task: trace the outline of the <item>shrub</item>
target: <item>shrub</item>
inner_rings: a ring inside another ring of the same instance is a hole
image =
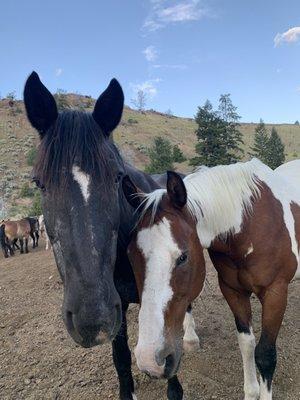
[[[27,164],[29,166],[33,166],[35,163],[37,155],[37,150],[34,146],[33,148],[31,148],[28,152],[26,156]]]

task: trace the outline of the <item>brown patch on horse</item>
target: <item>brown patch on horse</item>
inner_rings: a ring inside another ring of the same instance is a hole
[[[27,219],[22,219],[18,221],[6,221],[5,224],[5,234],[7,238],[11,241],[15,239],[21,239],[25,238],[28,239],[31,229],[30,225]]]
[[[291,280],[296,271],[297,263],[295,256],[292,252],[290,235],[284,221],[283,210],[281,202],[275,198],[272,192],[267,185],[262,184],[261,195],[254,203],[251,215],[244,217],[243,226],[240,233],[232,236],[228,239],[227,243],[220,245],[217,239],[210,249],[214,252],[216,248],[218,253],[222,245],[222,255],[218,256],[221,261],[222,267],[216,267],[222,278],[229,286],[238,288],[242,287],[259,295],[262,291],[273,283],[276,279],[284,279],[287,283]],[[226,258],[227,268],[223,265]],[[247,254],[250,247],[252,249],[251,253]],[[237,272],[232,271],[234,265]],[[300,230],[300,216],[298,226]],[[224,253],[224,246],[226,246],[226,250]]]

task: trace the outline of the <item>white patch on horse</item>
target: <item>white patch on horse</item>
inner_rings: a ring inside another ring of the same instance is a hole
[[[242,357],[243,362],[244,378],[244,390],[245,396],[244,400],[256,400],[259,395],[259,385],[257,379],[254,352],[255,354],[255,337],[252,328],[250,328],[250,334],[244,333],[238,333],[238,341]]]
[[[272,386],[270,392],[268,389],[267,381],[262,379],[262,377],[260,377],[260,400],[272,400]]]
[[[137,400],[137,398],[135,394],[133,392],[132,394],[133,400]]]
[[[155,358],[155,353],[164,343],[164,312],[168,303],[171,299],[173,295],[173,291],[170,285],[171,276],[175,263],[176,259],[181,253],[172,235],[170,222],[165,216],[161,222],[150,227],[141,230],[137,236],[137,246],[143,254],[146,262],[144,286],[139,317],[139,330],[138,343],[135,352],[137,363],[140,369],[147,367],[152,367],[157,371],[152,371],[158,373],[158,368]],[[163,366],[160,366],[161,372],[163,371]]]
[[[240,232],[245,212],[248,213],[252,211],[252,202],[253,196],[260,196],[260,190],[257,178],[257,171],[266,168],[271,171],[272,170],[256,159],[247,162],[209,168],[200,168],[194,173],[189,175],[184,178],[184,183],[188,194],[187,205],[188,210],[197,222],[197,230],[200,241],[204,248],[209,248],[210,244],[217,236]],[[159,189],[146,196],[144,212],[152,206],[157,206],[166,190]]]
[[[254,250],[252,242],[251,244],[244,256],[245,258],[252,253],[253,253]]]
[[[72,169],[73,177],[75,181],[79,184],[81,191],[85,201],[86,202],[88,201],[90,193],[89,192],[90,176],[82,171],[81,170],[78,166],[74,165]]]
[[[194,351],[198,349],[199,347],[199,338],[195,331],[195,322],[191,312],[186,312],[183,324],[184,331],[183,344],[184,350],[188,352]]]

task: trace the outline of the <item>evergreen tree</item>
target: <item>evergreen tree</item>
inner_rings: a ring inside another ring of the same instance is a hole
[[[185,161],[186,159],[186,158],[181,150],[178,145],[174,145],[173,148],[173,161],[176,162],[180,163]]]
[[[220,164],[229,164],[238,161],[240,157],[239,153],[242,153],[242,149],[238,146],[243,143],[241,134],[238,129],[238,125],[239,116],[236,111],[236,107],[231,103],[230,94],[220,96],[219,108],[217,112],[213,110],[211,103],[207,100],[203,107],[199,107],[195,119],[198,126],[196,134],[199,141],[196,145],[195,151],[199,155],[190,160],[190,165],[199,165],[204,164],[208,166],[214,166]]]
[[[297,119],[294,124],[298,126],[299,126],[299,121]]]
[[[241,159],[241,156],[244,152],[240,146],[243,143],[242,134],[239,130],[239,122],[240,118],[241,118],[237,112],[237,107],[233,105],[232,101],[229,94],[224,94],[220,96],[219,102],[218,113],[222,121],[224,122],[223,141],[226,147],[226,164],[237,162]]]
[[[159,137],[155,137],[153,145],[148,151],[148,153],[150,160],[150,164],[145,168],[145,172],[150,173],[162,173],[168,170],[174,170],[173,163],[173,155],[172,146],[169,140],[163,138],[158,136]]]
[[[280,137],[277,132],[275,128],[273,126],[270,137],[268,141],[268,160],[267,164],[273,169],[274,169],[283,164],[285,160],[284,148],[284,144],[282,142]]]
[[[252,156],[259,158],[263,163],[268,164],[268,151],[269,139],[265,125],[262,119],[260,119],[260,121],[256,128],[255,127],[254,145],[251,149],[251,153],[248,153]]]

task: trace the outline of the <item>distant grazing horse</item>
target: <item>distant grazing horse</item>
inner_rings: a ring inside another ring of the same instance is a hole
[[[126,201],[120,183],[124,175],[128,174],[145,193],[160,187],[151,177],[125,164],[113,142],[111,134],[120,121],[123,109],[124,97],[122,88],[114,78],[98,99],[92,114],[78,111],[66,111],[59,114],[54,98],[41,82],[37,74],[33,72],[25,83],[24,100],[29,121],[39,132],[41,139],[33,179],[41,190],[43,213],[47,230],[64,287],[63,318],[68,331],[74,340],[83,347],[90,347],[100,344],[107,340],[112,341],[113,357],[120,383],[120,400],[136,400],[131,369],[131,355],[127,341],[126,313],[129,303],[138,302],[139,298],[134,277],[126,251],[136,219],[133,208]],[[183,391],[176,376],[168,381],[168,399],[178,400],[178,392]],[[186,339],[195,343],[198,338],[193,333],[191,313],[188,313],[186,326],[187,334]]]
[[[131,205],[139,209],[141,213],[134,238],[129,246],[129,256],[135,274],[141,302],[139,317],[139,337],[135,352],[139,368],[156,377],[172,377],[177,371],[181,355],[181,328],[187,306],[201,291],[205,277],[205,264],[203,248],[208,249],[212,261],[218,273],[220,288],[234,315],[243,362],[245,400],[272,400],[272,380],[276,365],[276,341],[287,304],[288,285],[295,276],[300,276],[299,263],[300,228],[300,179],[290,171],[300,171],[300,160],[279,168],[275,172],[255,158],[249,162],[211,168],[204,168],[183,179],[173,171],[168,173],[167,190],[157,190],[149,194],[142,194],[128,178],[123,179],[123,189]],[[262,328],[260,340],[257,346],[251,325],[251,314],[250,297],[253,292],[258,297],[262,305]],[[260,374],[260,386],[257,380],[255,362]]]
[[[45,249],[48,250],[49,248],[49,239],[46,228],[43,214],[38,217],[39,225],[39,230],[41,235],[45,240],[46,244]]]
[[[7,245],[11,247],[13,247],[16,243],[18,239],[20,243],[20,252],[24,254],[24,243],[25,245],[25,253],[28,253],[28,241],[31,231],[31,227],[29,222],[27,218],[26,218],[16,221],[5,221],[4,225],[4,229],[6,240]]]

